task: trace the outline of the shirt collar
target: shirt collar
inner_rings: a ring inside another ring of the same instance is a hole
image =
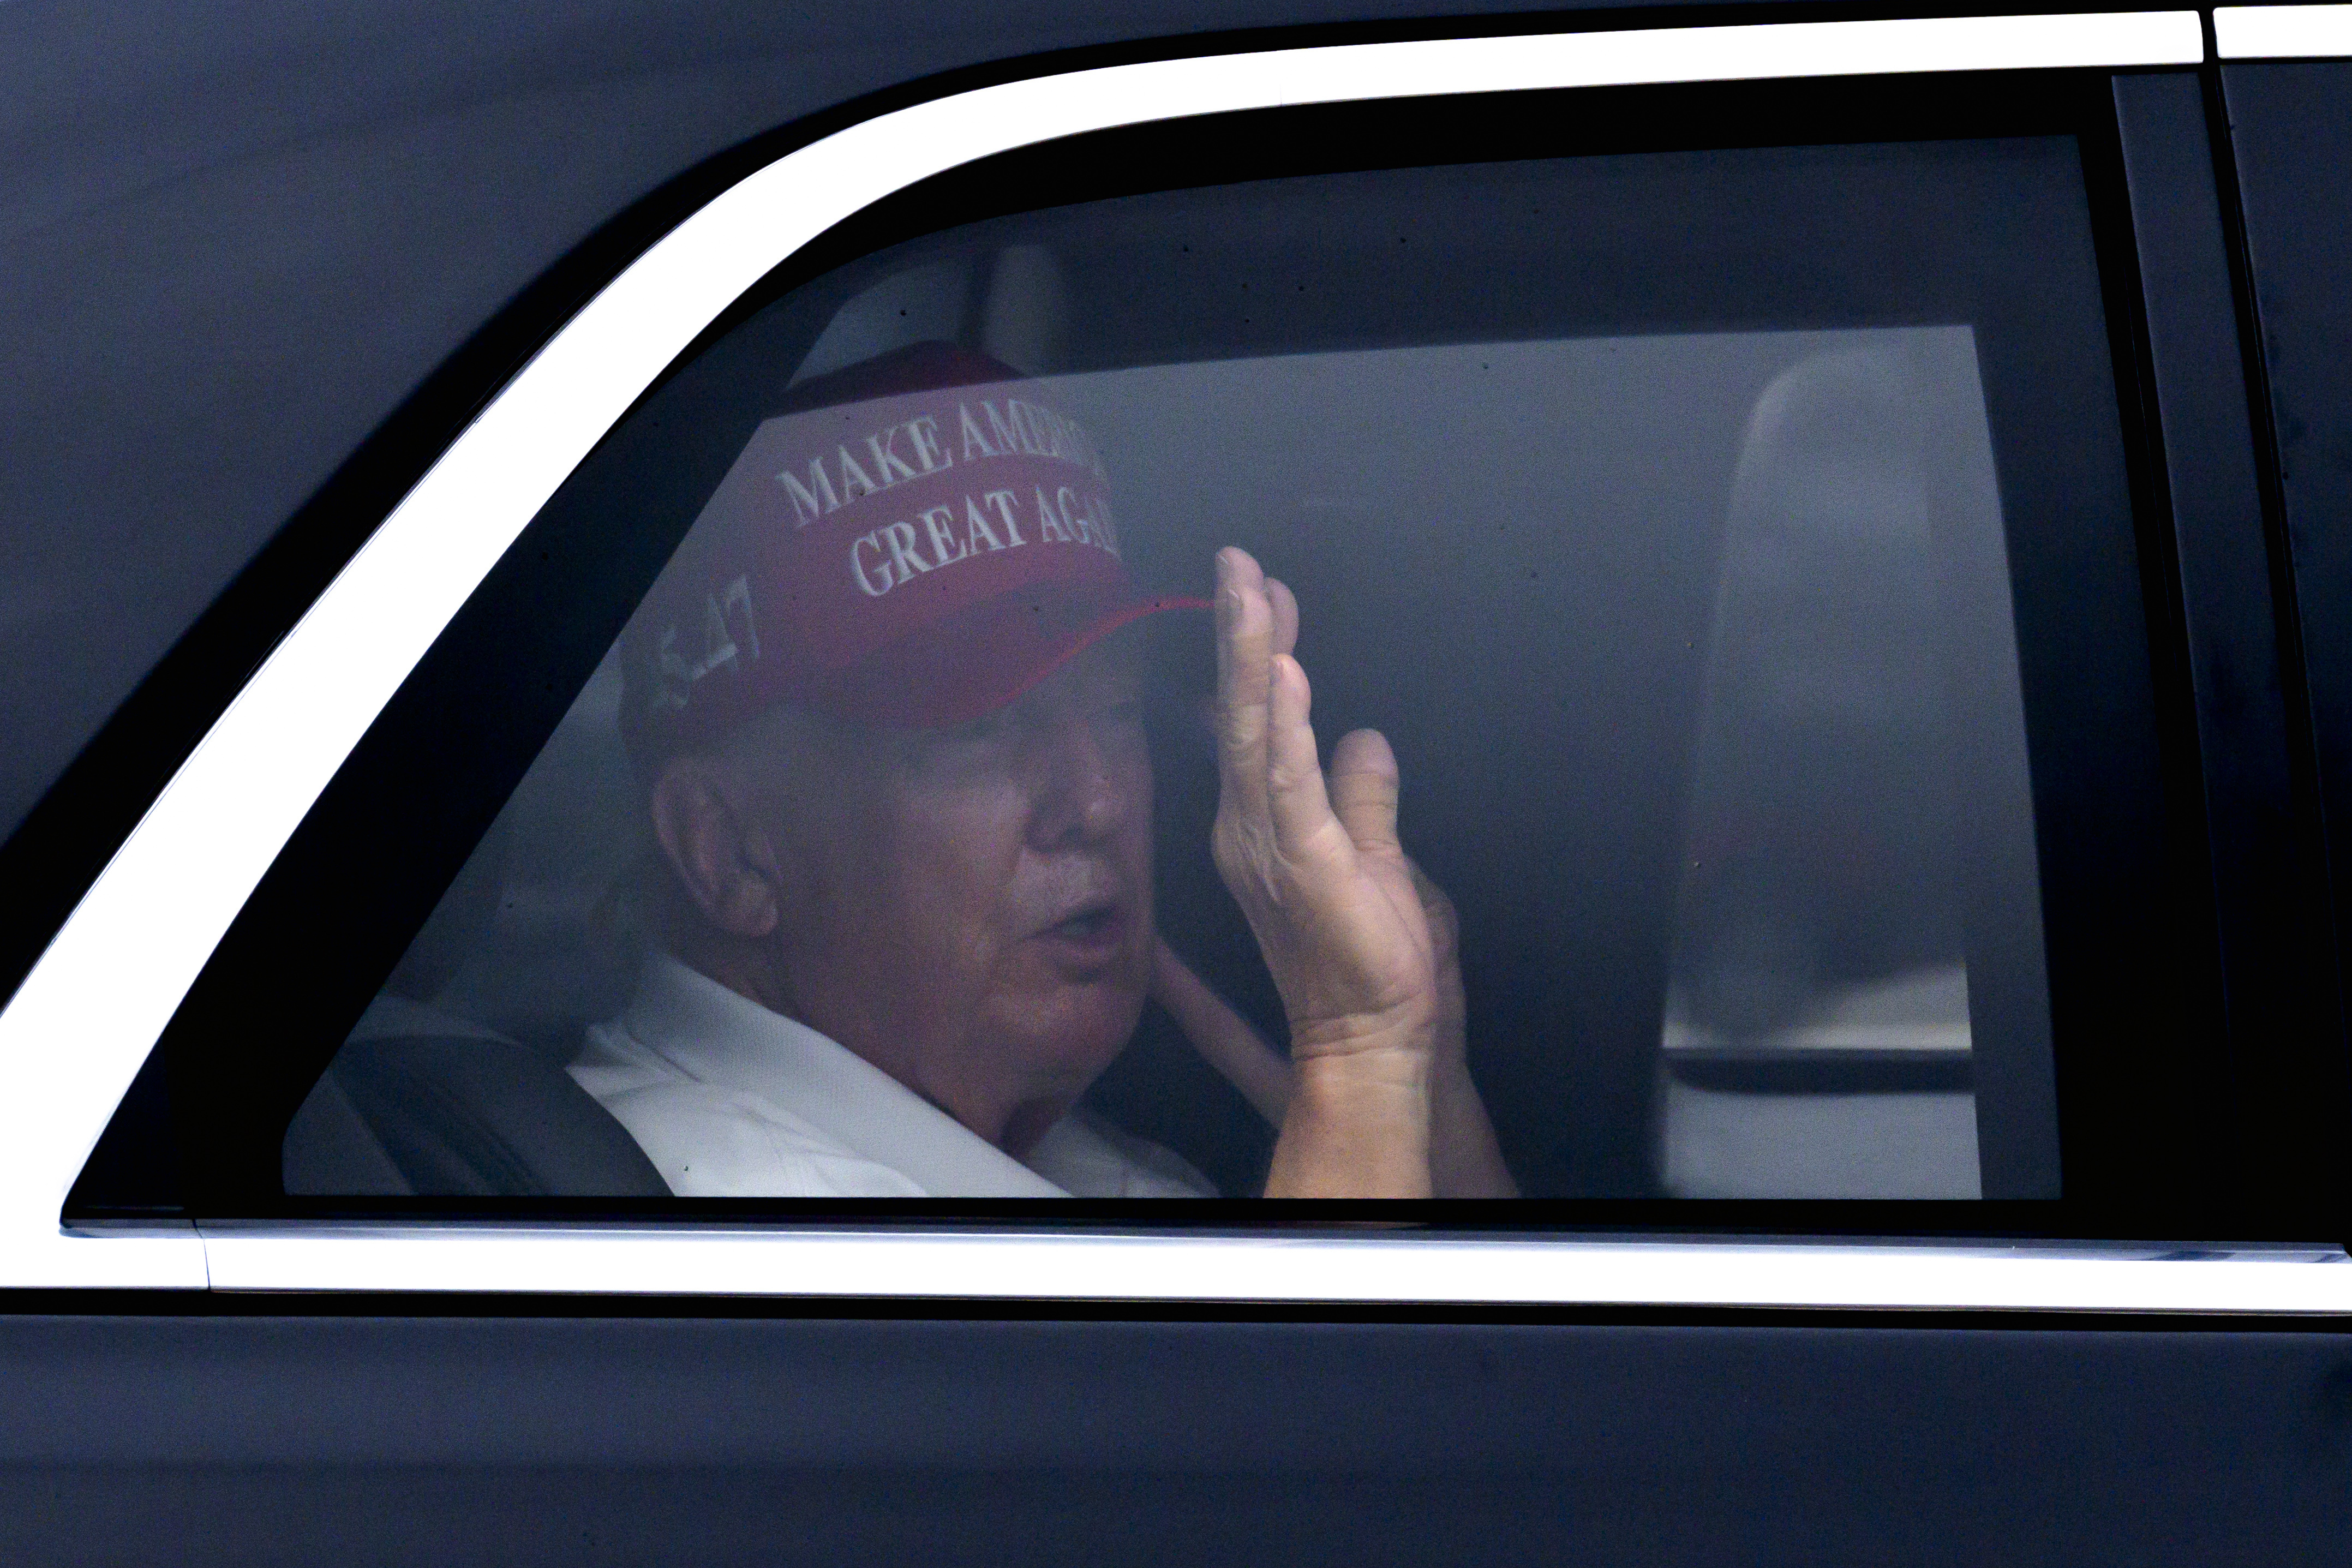
[[[688,1077],[767,1101],[865,1158],[901,1173],[934,1196],[1061,1197],[1069,1194],[981,1137],[871,1063],[827,1037],[743,997],[665,953],[648,958],[638,990],[621,1020],[625,1032]]]

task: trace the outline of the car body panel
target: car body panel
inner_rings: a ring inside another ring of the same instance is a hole
[[[132,951],[156,964],[104,1031],[89,1013],[108,954],[86,935],[5,1016],[0,1315],[0,1556],[21,1563],[1034,1561],[1553,1562],[1589,1554],[1665,1562],[2314,1562],[2337,1559],[2352,1464],[2352,1273],[2336,1233],[2271,1249],[2177,1238],[2069,1246],[1629,1235],[1489,1240],[1271,1230],[1245,1237],[656,1226],[59,1223],[59,1205],[171,1007],[322,775],[293,781],[229,866],[205,867]],[[1018,79],[1029,56],[1082,68],[1182,54],[1223,29],[1292,47],[1528,29],[1508,5],[1233,0],[1086,15],[1024,0],[965,11],[891,1],[830,14],[698,0],[682,6],[73,6],[24,0],[0,9],[0,500],[21,560],[0,587],[0,820],[16,901],[0,985],[10,990],[250,671],[459,429],[585,299],[709,195],[690,176],[753,137],[782,136],[757,161],[919,100]],[[2191,668],[2231,1033],[2306,1032],[2279,1073],[2225,1092],[2282,1111],[2273,1146],[2231,1151],[2253,1195],[2306,1183],[2343,1213],[2327,1073],[2344,1070],[2326,909],[2302,878],[2320,819],[2342,837],[2347,716],[2343,383],[2344,227],[2303,216],[2311,148],[2340,149],[2352,66],[2260,63],[2126,79],[2118,91],[2133,191]],[[2236,30],[2221,13],[2221,53],[2328,47],[2294,16]],[[219,670],[177,686],[164,650],[193,636]],[[268,552],[299,513],[325,540],[290,567]],[[2227,312],[2263,330],[2258,353],[2213,331]],[[220,796],[169,839],[200,848]],[[1614,26],[1601,6],[1540,26]]]
[[[0,1321],[0,1363],[47,1400],[0,1405],[0,1544],[14,1562],[298,1563],[352,1554],[373,1563],[1224,1562],[1533,1563],[1598,1558],[1674,1563],[2315,1563],[2336,1559],[2352,1434],[2352,1352],[2336,1334],[1824,1321],[1627,1323],[892,1320],[411,1315],[379,1300],[346,1315],[52,1317]]]

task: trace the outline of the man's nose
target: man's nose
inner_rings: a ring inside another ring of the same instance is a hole
[[[1049,849],[1107,837],[1122,826],[1132,808],[1131,787],[1108,751],[1095,724],[1085,714],[1057,714],[1040,738],[1036,800],[1030,822],[1033,846]]]

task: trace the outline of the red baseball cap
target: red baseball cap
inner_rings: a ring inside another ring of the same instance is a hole
[[[858,722],[909,727],[952,727],[1002,708],[1117,627],[1165,609],[1209,607],[1204,599],[1146,595],[1129,575],[1104,461],[1090,435],[998,361],[941,344],[921,344],[803,384],[787,410],[759,426],[624,635],[625,726],[632,750],[647,762],[704,742],[768,709],[789,702]]]

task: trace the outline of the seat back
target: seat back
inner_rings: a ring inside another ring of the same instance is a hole
[[[509,1041],[469,1034],[357,1037],[344,1045],[289,1126],[283,1152],[284,1190],[294,1195],[546,1196],[667,1196],[669,1189],[626,1131],[567,1074],[539,1053]]]

